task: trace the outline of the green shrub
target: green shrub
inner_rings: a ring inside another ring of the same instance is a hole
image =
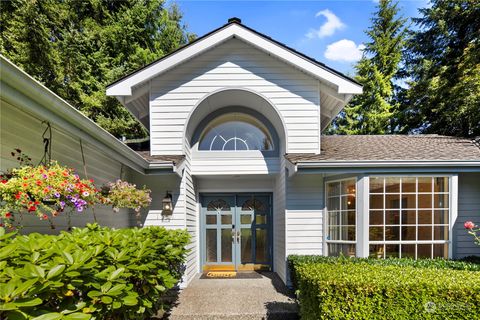
[[[436,259],[425,259],[391,258],[386,259],[370,258],[364,258],[346,257],[342,256],[338,257],[330,257],[315,255],[290,255],[288,258],[288,262],[290,273],[290,278],[294,287],[296,287],[296,276],[294,271],[296,265],[318,263],[342,264],[349,263],[365,263],[375,265],[379,265],[388,266],[392,265],[401,266],[410,266],[420,268],[449,269],[457,270],[480,271],[480,260],[476,257],[473,256],[465,258],[461,260],[447,260],[438,258]]]
[[[470,271],[472,267],[465,265],[463,270],[459,270],[463,264],[452,261],[429,260],[417,261],[402,259],[381,260],[340,258],[309,256],[291,256],[288,261],[293,268],[302,319],[474,319],[480,314],[480,272]]]
[[[158,227],[123,229],[115,230],[93,224],[83,228],[74,228],[72,232],[63,232],[59,235],[47,235],[35,233],[24,235],[5,234],[4,228],[0,228],[0,318],[49,320],[58,319],[147,319],[164,307],[160,300],[162,296],[180,280],[186,251],[185,246],[189,240],[188,234],[181,230],[168,230]]]

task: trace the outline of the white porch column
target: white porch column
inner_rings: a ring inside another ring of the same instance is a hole
[[[357,233],[356,256],[359,257],[369,257],[369,228],[368,230],[369,222],[369,176],[362,175],[358,177],[357,184],[357,196],[356,200],[357,216]]]

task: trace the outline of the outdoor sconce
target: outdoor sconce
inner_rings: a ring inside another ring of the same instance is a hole
[[[167,191],[165,196],[162,201],[162,215],[172,215],[173,211],[172,194]]]

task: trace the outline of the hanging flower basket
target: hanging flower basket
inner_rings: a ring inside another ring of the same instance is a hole
[[[98,202],[97,195],[97,190],[94,185],[92,180],[83,180],[71,169],[60,165],[53,160],[48,166],[24,166],[20,168],[13,169],[9,172],[9,176],[3,176],[0,185],[0,200],[2,203],[0,210],[0,215],[3,219],[6,226],[11,226],[17,215],[21,215],[24,213],[36,214],[41,220],[48,220],[67,209],[71,209],[78,212],[82,212],[85,208]]]

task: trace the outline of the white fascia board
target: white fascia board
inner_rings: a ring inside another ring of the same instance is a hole
[[[473,160],[471,161],[341,161],[319,162],[300,162],[296,163],[297,168],[332,168],[349,167],[347,168],[356,167],[354,168],[363,167],[380,167],[384,168],[391,167],[443,167],[448,166],[471,167],[480,167],[480,161]]]
[[[187,60],[231,38],[236,37],[263,51],[266,51],[277,57],[287,63],[292,64],[307,73],[317,78],[331,83],[337,87],[339,94],[358,94],[362,93],[362,86],[346,79],[308,60],[303,57],[280,46],[274,42],[264,38],[237,24],[230,24],[205,38],[191,45],[186,46],[175,53],[115,83],[107,88],[106,93],[109,96],[132,96],[132,87],[149,80]]]
[[[113,156],[119,161],[139,172],[144,172],[148,167],[148,162],[142,157],[112,135],[65,101],[29,75],[20,69],[3,56],[0,55],[0,78],[4,85],[2,85],[1,96],[14,105],[19,101],[23,101],[22,107],[52,123],[68,129],[74,134],[94,145],[101,150]]]

